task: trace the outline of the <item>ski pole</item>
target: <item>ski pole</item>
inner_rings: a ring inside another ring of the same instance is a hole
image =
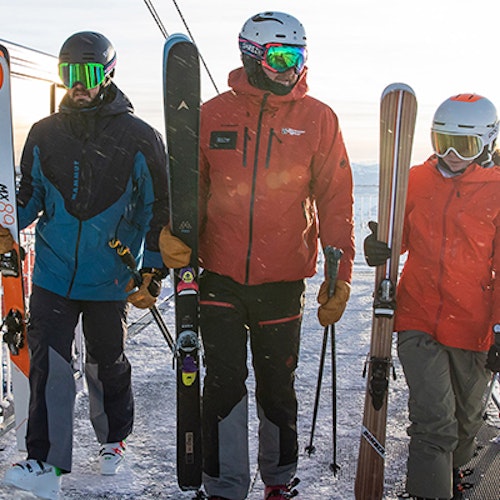
[[[139,288],[142,283],[142,276],[138,270],[136,261],[129,248],[121,243],[120,240],[114,238],[109,241],[109,246],[115,249],[118,255],[122,261],[130,271],[134,280],[135,285]],[[173,338],[158,309],[155,305],[149,308],[149,309],[168,345],[174,353],[175,344]]]
[[[313,454],[316,450],[315,446],[313,445],[313,441],[317,417],[319,403],[319,399],[321,390],[321,385],[323,374],[325,356],[326,352],[326,348],[328,337],[328,327],[325,327],[321,352],[316,391],[314,407],[313,412],[313,417],[311,430],[309,444],[305,450],[309,455]]]
[[[330,325],[331,346],[332,372],[331,376],[332,380],[332,425],[333,447],[333,462],[329,465],[335,476],[340,467],[337,463],[337,385],[336,362],[336,351],[335,324]],[[327,272],[329,279],[329,297],[333,296],[338,273],[339,261],[342,255],[342,250],[331,247],[326,247],[325,252],[327,260]]]
[[[332,425],[333,431],[333,462],[330,468],[336,473],[339,468],[336,462],[336,401],[336,372],[335,349],[335,329],[334,325],[330,325],[324,328],[323,340],[321,353],[316,392],[313,414],[313,418],[309,444],[306,449],[309,455],[315,452],[315,448],[313,441],[317,417],[325,359],[326,355],[326,348],[329,334],[331,331],[332,345],[332,393],[333,403],[332,407],[333,413],[332,417],[333,421]],[[330,298],[334,294],[338,271],[339,261],[342,255],[342,250],[327,245],[324,250],[326,261],[327,274],[329,281],[329,286],[328,295]]]

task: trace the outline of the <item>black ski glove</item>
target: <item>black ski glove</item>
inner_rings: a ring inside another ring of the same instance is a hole
[[[364,249],[365,259],[368,265],[372,267],[384,264],[391,255],[390,249],[386,243],[377,239],[378,227],[378,223],[374,221],[370,221],[368,224],[369,229],[371,230],[371,234],[366,237],[364,241]]]
[[[490,348],[487,357],[486,368],[491,370],[493,372],[500,372],[500,333],[495,333],[495,343]]]

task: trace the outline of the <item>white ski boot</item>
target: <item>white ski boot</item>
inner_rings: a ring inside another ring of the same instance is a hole
[[[41,461],[32,459],[28,459],[14,464],[6,473],[4,477],[4,483],[29,492],[40,498],[52,500],[57,500],[61,485],[61,473],[58,468]]]
[[[99,453],[100,470],[102,475],[115,475],[124,457],[126,446],[125,441],[102,444]]]

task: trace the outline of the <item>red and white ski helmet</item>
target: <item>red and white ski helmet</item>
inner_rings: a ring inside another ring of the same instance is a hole
[[[495,141],[498,135],[499,129],[499,122],[496,109],[493,103],[488,99],[480,95],[471,93],[466,95],[465,93],[453,96],[447,99],[437,108],[432,121],[431,133],[436,133],[460,136],[476,136],[480,138],[484,147],[491,151],[494,147]]]

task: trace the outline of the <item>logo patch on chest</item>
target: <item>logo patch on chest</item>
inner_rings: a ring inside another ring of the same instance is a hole
[[[210,138],[210,149],[236,149],[237,135],[237,131],[212,131]]]
[[[305,130],[300,130],[289,128],[282,128],[280,132],[284,135],[299,136],[305,134]]]

